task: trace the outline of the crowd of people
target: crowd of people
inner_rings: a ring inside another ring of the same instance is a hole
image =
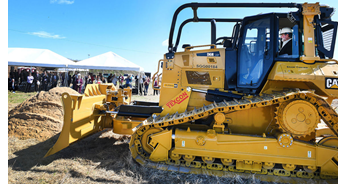
[[[32,87],[34,91],[39,92],[42,90],[48,91],[46,90],[56,87],[60,77],[62,74],[57,75],[57,72],[50,72],[44,71],[44,72],[40,74],[38,70],[25,69],[21,70],[21,68],[19,71],[15,70],[15,72],[11,71],[8,80],[8,87],[11,92],[15,93],[15,91],[19,89],[19,87],[26,93],[31,91]]]
[[[140,95],[148,95],[148,91],[151,80],[150,80],[149,76],[141,75],[143,76],[135,75],[135,76],[130,74],[126,77],[122,75],[111,74],[106,78],[100,73],[96,75],[92,73],[88,73],[83,77],[79,72],[75,71],[75,73],[69,72],[59,72],[45,71],[41,74],[35,69],[25,69],[18,71],[10,72],[8,80],[8,88],[11,92],[15,93],[20,87],[22,91],[26,92],[30,92],[33,87],[33,91],[40,92],[41,90],[48,91],[48,90],[58,86],[70,87],[80,93],[83,93],[87,84],[92,84],[113,83],[115,87],[124,88],[128,87],[133,88],[132,83],[135,79],[135,87]],[[158,88],[159,84],[158,78],[156,78],[154,82],[154,88]],[[158,95],[158,90],[154,90],[153,95]]]

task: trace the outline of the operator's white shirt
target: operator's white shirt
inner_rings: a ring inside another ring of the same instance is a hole
[[[281,41],[283,42],[281,49],[280,47],[280,51],[291,39],[292,41],[292,38],[289,39],[285,41]]]

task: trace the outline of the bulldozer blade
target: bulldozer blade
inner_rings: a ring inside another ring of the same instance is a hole
[[[101,123],[102,121],[101,116],[98,111],[94,107],[98,104],[102,104],[102,103],[106,96],[104,95],[98,95],[85,97],[82,95],[71,95],[67,93],[63,93],[61,97],[63,105],[64,113],[63,127],[58,139],[54,145],[47,153],[44,157],[49,156],[67,147],[71,144],[85,137],[95,133],[103,129]]]

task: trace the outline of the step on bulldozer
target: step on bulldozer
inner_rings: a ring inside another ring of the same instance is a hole
[[[131,88],[118,89],[112,84],[88,84],[83,95],[71,95],[67,93],[62,94],[64,113],[63,129],[56,143],[45,156],[53,154],[84,138],[104,129],[120,134],[131,135],[129,147],[132,156],[139,164],[163,170],[197,174],[210,174],[223,176],[230,172],[260,174],[274,176],[338,180],[338,111],[331,105],[333,100],[338,98],[338,61],[333,59],[337,30],[337,22],[330,20],[335,8],[316,3],[189,3],[179,7],[174,14],[168,41],[168,51],[158,63],[157,76],[161,71],[162,80],[159,86],[160,94],[159,102],[131,101]],[[197,11],[206,8],[291,8],[289,13],[267,13],[237,19],[231,18],[198,18]],[[211,44],[199,45],[182,44],[182,52],[177,51],[183,27],[190,22],[210,22]],[[173,41],[176,22],[179,13],[185,9],[192,9],[193,17],[182,22],[177,31],[176,43]],[[216,37],[216,23],[234,23],[231,35]]]

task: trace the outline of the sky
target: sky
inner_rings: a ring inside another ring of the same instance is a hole
[[[144,68],[145,72],[155,72],[159,61],[168,50],[168,40],[172,18],[176,9],[180,6],[191,1],[179,0],[162,1],[148,0],[37,0],[8,0],[8,22],[8,35],[7,43],[9,48],[15,47],[48,49],[69,59],[82,60],[111,51]],[[212,8],[199,8],[198,17],[217,18],[241,18],[262,13],[279,12],[289,12],[291,9],[251,8],[228,8],[224,9]],[[201,45],[210,44],[210,23],[190,23],[185,26],[182,32],[181,43],[195,45]],[[231,36],[233,23],[229,24],[217,23],[217,37],[224,36]],[[184,9],[179,15],[176,25],[176,30],[181,22],[193,16],[192,9]],[[338,7],[338,2],[334,0],[322,0],[320,4],[326,4],[332,7]],[[238,2],[236,1],[222,1],[205,0],[201,2]],[[338,21],[338,12],[333,17],[333,21]],[[289,2],[304,3],[298,1],[283,1],[283,3]],[[258,2],[255,1],[242,0],[241,2]],[[259,2],[276,2],[261,0]]]

